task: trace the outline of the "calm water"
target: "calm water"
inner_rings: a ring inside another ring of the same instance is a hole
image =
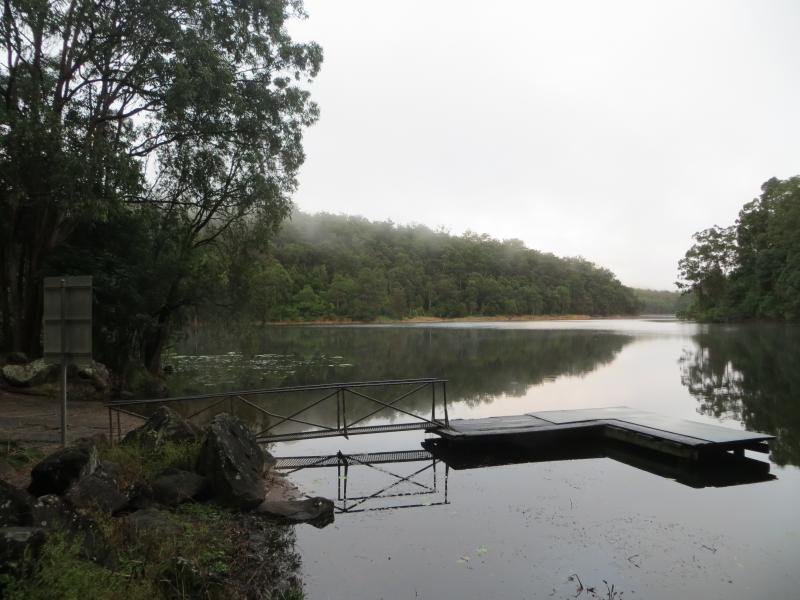
[[[773,433],[778,437],[769,458],[754,453],[751,457],[771,462],[772,481],[737,486],[695,488],[605,456],[456,470],[432,461],[350,466],[346,476],[335,468],[304,469],[290,476],[306,493],[338,499],[339,508],[350,508],[325,529],[297,526],[297,545],[303,561],[302,576],[308,598],[592,598],[590,591],[578,589],[578,578],[600,598],[800,598],[800,469],[800,328],[784,326],[704,326],[667,320],[640,319],[569,322],[442,324],[416,326],[278,327],[227,335],[196,334],[178,345],[173,386],[191,391],[430,376],[447,377],[450,418],[519,414],[539,410],[626,405],[671,416]],[[408,432],[277,444],[272,450],[279,457],[419,449],[425,434]],[[314,422],[336,425],[336,409],[323,403],[307,413]],[[270,409],[283,415],[313,398],[276,399]],[[411,412],[430,409],[430,396],[407,398],[401,405]],[[368,406],[353,406],[354,414],[367,414]]]

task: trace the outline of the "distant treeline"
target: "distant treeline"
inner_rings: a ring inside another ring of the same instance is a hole
[[[688,306],[690,299],[688,295],[673,291],[645,289],[634,288],[634,292],[640,304],[640,311],[645,314],[665,314],[674,315],[680,312],[684,312]]]
[[[419,225],[399,226],[389,222],[371,222],[362,218],[324,214],[310,215],[298,212],[280,228],[257,269],[251,269],[249,285],[254,295],[246,302],[255,312],[254,317],[264,321],[320,319],[324,318],[366,320],[423,316],[449,317],[505,315],[576,314],[601,315],[632,314],[639,311],[639,303],[632,290],[622,285],[609,270],[597,266],[581,258],[562,258],[526,248],[519,240],[499,241],[488,236],[471,233],[456,236]]]
[[[763,184],[761,196],[744,205],[735,224],[729,227],[715,226],[694,234],[695,243],[679,263],[681,286],[692,292],[692,301],[686,312],[688,316],[702,320],[719,321],[761,319],[787,321],[800,321],[800,175],[785,180],[771,179]]]

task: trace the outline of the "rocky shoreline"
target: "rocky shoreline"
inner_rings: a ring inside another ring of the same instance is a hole
[[[58,589],[68,597],[127,598],[302,598],[298,558],[293,547],[293,523],[307,523],[320,528],[333,522],[333,503],[325,498],[300,498],[300,492],[274,470],[274,458],[260,447],[244,422],[228,414],[218,414],[202,432],[167,407],[161,407],[140,427],[128,433],[120,444],[111,445],[103,438],[83,439],[42,459],[32,468],[29,488],[23,490],[0,479],[0,598],[41,598],[58,596]]]

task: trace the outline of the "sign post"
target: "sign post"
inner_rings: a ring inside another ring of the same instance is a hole
[[[92,364],[92,276],[64,276],[44,278],[43,328],[44,332],[44,358],[47,362],[60,364],[60,377],[61,443],[65,446],[67,442],[67,416],[68,368],[70,364],[83,366]]]

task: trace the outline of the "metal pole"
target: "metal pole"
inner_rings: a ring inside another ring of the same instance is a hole
[[[337,430],[341,430],[341,391],[337,389],[336,395],[337,413]]]
[[[432,412],[431,421],[435,423],[435,409],[436,399],[435,386],[435,382],[431,382],[432,398]]]
[[[61,444],[64,448],[67,444],[67,371],[66,338],[66,308],[65,304],[66,296],[66,281],[62,278],[60,284],[61,336],[61,349],[61,416]]]
[[[113,423],[112,410],[109,406],[108,411],[109,434],[108,438],[109,444],[113,445],[114,444],[113,433]]]
[[[346,403],[346,389],[342,389],[342,421],[344,432],[343,434],[346,439],[349,439],[347,429]]]
[[[445,426],[450,427],[450,417],[447,416],[447,382],[443,380],[442,385],[442,401],[444,405],[444,422]]]

